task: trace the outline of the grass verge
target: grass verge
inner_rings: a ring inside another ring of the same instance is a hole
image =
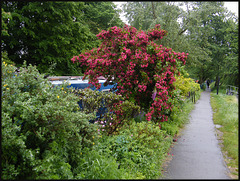
[[[217,129],[222,132],[222,151],[224,155],[227,164],[231,172],[231,177],[235,179],[238,178],[238,100],[236,96],[231,96],[220,93],[217,96],[215,91],[211,93],[211,105],[213,109],[214,113],[213,114],[213,118],[214,124],[217,124],[223,126]]]

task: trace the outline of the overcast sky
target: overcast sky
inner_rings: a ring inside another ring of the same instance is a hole
[[[224,1],[224,6],[228,8],[227,9],[236,14],[237,18],[238,16],[238,1]],[[121,15],[120,13],[120,17],[124,23],[127,23],[126,17],[125,19],[123,12]],[[122,1],[121,2],[117,2],[113,1],[113,3],[115,3],[120,9],[120,5],[127,2]]]

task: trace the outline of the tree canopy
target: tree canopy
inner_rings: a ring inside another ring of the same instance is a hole
[[[85,49],[93,48],[99,44],[95,35],[103,28],[113,25],[121,26],[123,23],[121,21],[113,3],[109,2],[55,2],[47,1],[39,2],[17,1],[4,1],[1,6],[5,12],[11,12],[12,18],[7,24],[9,36],[3,36],[4,43],[2,43],[3,51],[7,52],[11,60],[15,62],[17,66],[21,66],[24,60],[31,64],[36,65],[41,72],[51,72],[57,75],[77,74],[78,67],[75,65],[69,64],[69,58]]]
[[[113,3],[100,1],[92,2],[69,2],[61,1],[57,2],[45,1],[41,2],[19,1],[2,1],[2,54],[8,55],[10,61],[14,62],[17,66],[21,66],[24,60],[32,64],[37,66],[41,73],[51,73],[54,75],[77,75],[79,72],[84,73],[84,69],[80,69],[78,64],[72,64],[68,62],[74,55],[99,46],[100,42],[96,36],[101,30],[116,26],[121,28],[124,24],[119,17],[119,11]],[[225,9],[222,2],[161,2],[141,1],[139,2],[127,2],[123,9],[130,25],[137,29],[146,31],[154,27],[155,24],[160,24],[162,29],[167,30],[167,36],[162,39],[154,42],[171,48],[177,52],[185,52],[189,54],[186,64],[186,69],[192,78],[198,79],[201,84],[207,79],[218,80],[218,76],[225,84],[238,85],[239,80],[238,75],[238,17]],[[184,6],[185,10],[180,7]]]
[[[208,78],[214,80],[219,75],[225,83],[237,85],[238,79],[237,65],[238,49],[238,43],[234,42],[233,37],[235,37],[235,42],[238,38],[237,34],[238,18],[224,8],[223,2],[181,2],[183,3],[175,2],[149,2],[127,2],[123,7],[125,13],[130,24],[138,29],[146,30],[152,28],[156,24],[160,24],[162,28],[168,31],[168,36],[160,40],[160,44],[168,47],[172,47],[174,51],[183,51],[189,53],[188,61],[186,63],[186,69],[194,79],[199,79],[201,84]],[[185,6],[186,11],[182,9],[181,6]],[[232,76],[231,82],[229,76]]]

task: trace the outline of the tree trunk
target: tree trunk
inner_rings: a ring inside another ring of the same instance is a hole
[[[153,2],[151,2],[152,6],[153,18],[153,19],[157,19],[155,11]]]
[[[216,78],[217,91],[217,95],[218,95],[219,87],[219,80],[220,82],[219,74]]]

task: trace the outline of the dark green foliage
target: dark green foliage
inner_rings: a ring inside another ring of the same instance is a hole
[[[94,2],[90,1],[86,1],[88,2],[85,2],[84,10],[84,18],[85,22],[89,25],[91,32],[95,33],[93,34],[98,34],[102,30],[109,29],[107,28],[115,26],[122,27],[123,25],[123,23],[120,18],[119,15],[115,9],[116,7],[116,5],[109,1],[98,1]]]
[[[226,55],[222,57],[224,57],[221,70],[223,73],[221,76],[222,81],[220,81],[224,84],[239,86],[239,73],[238,56],[239,52],[238,45],[238,37],[239,33],[238,28],[239,30],[238,21],[236,22],[230,19],[226,22],[226,26],[225,29],[221,30],[224,32],[223,37],[224,35],[224,40],[226,43]]]
[[[29,64],[37,65],[38,70],[42,73],[46,73],[46,72],[57,75],[74,75],[80,72],[77,64],[73,64],[69,61],[73,56],[85,49],[90,49],[98,45],[98,42],[95,33],[97,33],[96,28],[101,28],[109,25],[120,25],[121,22],[110,2],[103,2],[95,3],[96,6],[92,7],[92,3],[82,2],[55,2],[47,1],[39,2],[17,1],[4,1],[1,6],[5,12],[11,12],[12,18],[7,25],[9,36],[3,36],[4,43],[2,49],[8,53],[10,60],[16,63],[17,66],[22,66],[24,59]],[[95,15],[101,16],[95,19],[92,16]],[[104,17],[104,21],[100,18]]]

